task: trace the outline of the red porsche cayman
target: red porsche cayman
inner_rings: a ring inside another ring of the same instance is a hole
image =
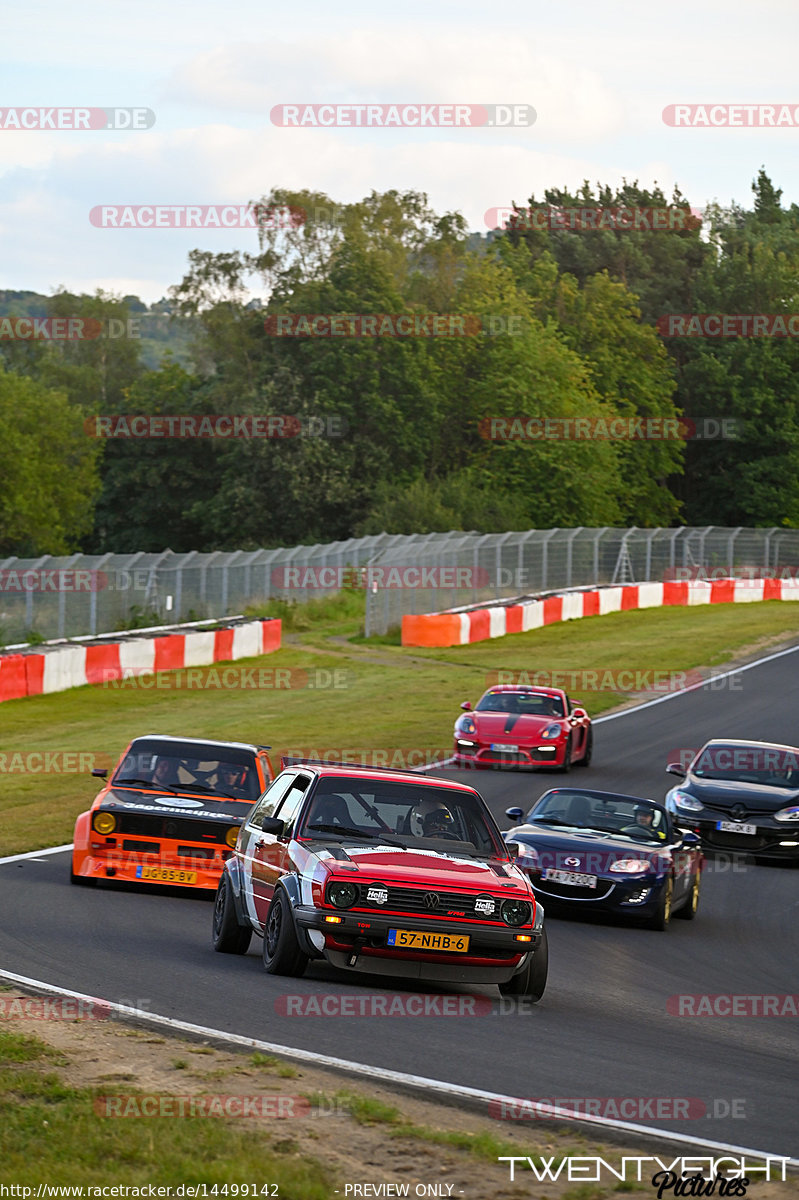
[[[572,765],[589,766],[592,757],[593,735],[591,720],[584,709],[576,705],[562,689],[511,685],[497,685],[487,690],[473,710],[469,702],[463,702],[464,715],[456,721],[454,732],[454,758],[459,765],[482,767],[520,766],[557,768],[568,772]]]

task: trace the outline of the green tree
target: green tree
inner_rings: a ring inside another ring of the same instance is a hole
[[[69,402],[62,392],[50,390],[37,381],[5,371],[0,364],[0,554],[21,556],[68,553],[77,549],[82,535],[91,527],[93,502],[99,486],[97,471],[98,448],[84,429],[85,411]]]

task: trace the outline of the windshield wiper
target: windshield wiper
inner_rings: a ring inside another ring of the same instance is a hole
[[[539,817],[535,816],[530,816],[529,820],[536,823],[561,825],[566,826],[572,826],[573,822],[566,821],[559,818],[544,816]]]
[[[172,787],[157,783],[152,780],[148,780],[134,777],[126,777],[121,779],[117,779],[113,781],[111,786],[143,786],[151,790],[168,792],[172,794],[176,794]]]
[[[377,838],[381,841],[405,850],[409,847],[405,844],[379,834],[342,825],[314,822],[305,826],[309,830],[318,830],[324,832],[338,834],[345,836],[354,836],[366,840],[373,840]]]

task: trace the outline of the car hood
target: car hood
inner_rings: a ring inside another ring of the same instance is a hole
[[[225,800],[211,796],[200,796],[185,792],[177,795],[128,788],[112,789],[103,798],[98,808],[115,812],[124,811],[157,815],[190,818],[214,819],[228,823],[241,821],[253,805],[251,801]]]
[[[522,715],[509,713],[476,713],[472,714],[479,735],[488,741],[513,741],[517,743],[538,739],[545,728],[554,723],[559,723],[560,719],[549,716]]]
[[[669,857],[671,848],[665,843],[661,845],[630,840],[585,830],[568,833],[564,831],[550,832],[529,823],[515,828],[504,834],[505,840],[535,847],[542,867],[550,867],[594,874],[602,874],[608,871],[611,864],[625,858],[643,858],[658,866],[658,860],[665,855]]]
[[[438,853],[431,850],[405,850],[388,846],[366,846],[357,842],[343,842],[338,846],[317,850],[318,857],[333,869],[345,865],[347,875],[355,878],[361,873],[372,878],[376,875],[398,884],[412,887],[465,889],[477,892],[502,889],[511,894],[513,885],[527,892],[526,878],[511,864]]]
[[[677,790],[685,791],[703,803],[716,807],[731,807],[736,804],[741,804],[751,810],[762,810],[775,812],[785,807],[799,803],[799,790],[740,781],[712,780],[702,780],[690,773],[684,783],[677,786]]]

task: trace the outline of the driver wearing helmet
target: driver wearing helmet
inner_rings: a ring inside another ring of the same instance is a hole
[[[449,809],[440,801],[433,798],[426,798],[414,807],[411,814],[410,823],[410,832],[418,837],[433,837],[446,836],[455,837],[453,816]]]
[[[621,832],[630,836],[642,838],[647,840],[651,838],[664,839],[666,835],[657,827],[660,823],[660,815],[654,808],[643,805],[636,805],[634,811],[634,824],[624,827]]]
[[[246,793],[246,784],[248,767],[223,761],[219,770],[219,785],[223,791],[242,794]]]

